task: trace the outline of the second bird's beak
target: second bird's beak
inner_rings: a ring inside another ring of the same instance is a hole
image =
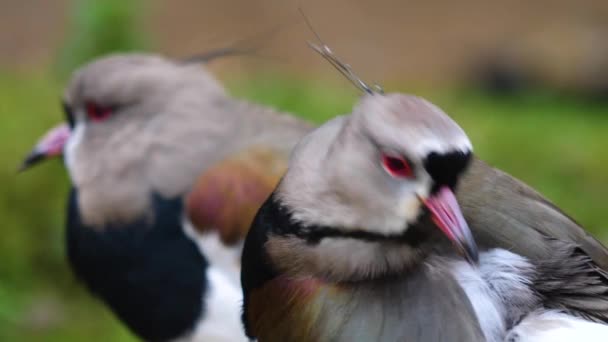
[[[460,253],[466,258],[469,263],[476,263],[478,260],[478,248],[470,230],[464,218],[453,191],[448,186],[442,186],[439,191],[427,199],[422,199],[423,204],[430,210],[432,220],[451,241]]]
[[[64,146],[70,136],[71,130],[67,124],[62,124],[55,127],[46,133],[44,137],[40,139],[36,146],[27,156],[19,168],[19,173],[44,160],[62,155]]]

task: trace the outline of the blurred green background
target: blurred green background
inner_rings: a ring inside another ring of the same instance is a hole
[[[17,176],[16,168],[41,134],[62,119],[59,100],[70,71],[94,57],[113,51],[147,50],[182,56],[224,46],[245,37],[266,47],[257,55],[217,61],[210,66],[236,96],[264,103],[320,123],[334,115],[350,111],[358,93],[305,47],[304,41],[312,36],[302,25],[285,25],[285,21],[301,21],[292,3],[289,7],[278,1],[146,1],[102,0],[60,1],[52,6],[35,1],[0,0],[0,50],[0,180],[0,218],[0,341],[130,341],[135,340],[98,301],[90,297],[69,272],[64,257],[63,222],[68,179],[59,160]],[[471,136],[479,157],[529,183],[569,213],[602,240],[608,242],[608,226],[604,221],[608,191],[608,76],[606,43],[593,38],[605,37],[608,9],[604,1],[578,2],[574,12],[564,1],[554,2],[551,8],[522,2],[506,9],[504,4],[459,4],[462,13],[435,2],[409,2],[405,4],[384,0],[376,8],[363,1],[312,2],[302,5],[328,44],[367,79],[382,81],[387,91],[411,92],[429,98],[453,116]],[[250,32],[263,32],[273,25],[281,26],[278,35],[253,39]]]

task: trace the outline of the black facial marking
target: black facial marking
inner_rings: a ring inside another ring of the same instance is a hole
[[[73,111],[70,105],[64,100],[63,102],[62,100],[62,106],[66,121],[71,129],[73,129],[75,124],[75,120],[73,115]]]
[[[182,203],[181,198],[167,199],[157,196],[153,198],[155,218],[152,223],[144,218],[126,225],[113,225],[97,229],[87,226],[82,222],[78,209],[78,195],[76,190],[71,191],[68,209],[67,238],[67,251],[70,264],[79,279],[83,281],[94,294],[100,297],[129,328],[142,339],[149,341],[165,341],[179,337],[193,329],[198,320],[204,313],[203,300],[207,287],[205,273],[208,263],[197,247],[183,232],[181,223]]]
[[[329,227],[307,227],[308,230],[300,230],[301,234],[296,233],[295,235],[306,240],[310,245],[318,244],[323,238],[347,238],[363,240],[370,242],[397,242],[406,243],[414,248],[426,239],[426,234],[414,225],[411,225],[404,233],[387,235],[361,230],[344,231]]]
[[[442,154],[431,152],[424,161],[424,166],[426,170],[430,175],[434,182],[432,192],[436,192],[441,186],[447,186],[453,189],[456,187],[458,178],[466,168],[470,162],[472,154],[469,152],[455,151]]]
[[[391,242],[406,243],[413,247],[417,246],[426,239],[426,235],[422,229],[418,229],[415,224],[408,223],[404,223],[404,226],[410,227],[402,233],[392,234],[384,234],[361,230],[345,230],[329,226],[311,225],[305,225],[294,221],[290,212],[273,197],[270,198],[271,202],[268,209],[272,211],[272,217],[275,222],[271,226],[271,232],[277,235],[292,235],[304,240],[311,245],[315,245],[325,238],[347,238],[358,239],[373,242]]]

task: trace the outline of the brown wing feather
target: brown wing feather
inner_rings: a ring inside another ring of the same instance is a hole
[[[272,191],[286,168],[286,156],[267,150],[259,148],[253,148],[223,161],[208,169],[199,177],[193,189],[186,198],[186,208],[188,217],[200,234],[213,230],[218,231],[223,243],[230,246],[244,239],[256,212]]]
[[[537,261],[537,268],[538,277],[535,282],[535,288],[542,295],[544,306],[551,308],[566,311],[593,321],[608,322],[608,278],[606,272],[600,268],[581,250],[571,243],[566,243],[555,240],[548,241],[554,248],[554,257],[549,259]]]
[[[466,218],[480,246],[487,248],[505,248],[530,259],[539,267],[540,277],[537,286],[542,295],[546,298],[548,306],[562,308],[599,320],[608,321],[608,249],[586,232],[584,228],[533,189],[505,173],[491,167],[479,160],[474,160],[458,190],[458,198]]]
[[[583,252],[590,256],[595,263],[603,269],[608,270],[608,249],[590,235],[576,222],[532,188],[503,172],[493,168],[477,159],[463,178],[458,193],[458,198],[467,219],[477,238],[481,244],[495,245],[506,248],[533,259],[542,259],[552,254],[552,249],[546,241],[548,237],[578,245]]]

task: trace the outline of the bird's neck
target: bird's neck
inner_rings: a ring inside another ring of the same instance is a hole
[[[333,282],[351,282],[374,279],[400,274],[417,265],[424,259],[424,253],[421,246],[430,238],[425,229],[408,228],[405,232],[397,234],[380,234],[361,229],[342,229],[337,227],[309,224],[304,224],[294,219],[288,207],[273,194],[261,208],[252,228],[262,230],[265,237],[263,253],[269,258],[275,268],[288,275],[300,277],[313,277]]]

